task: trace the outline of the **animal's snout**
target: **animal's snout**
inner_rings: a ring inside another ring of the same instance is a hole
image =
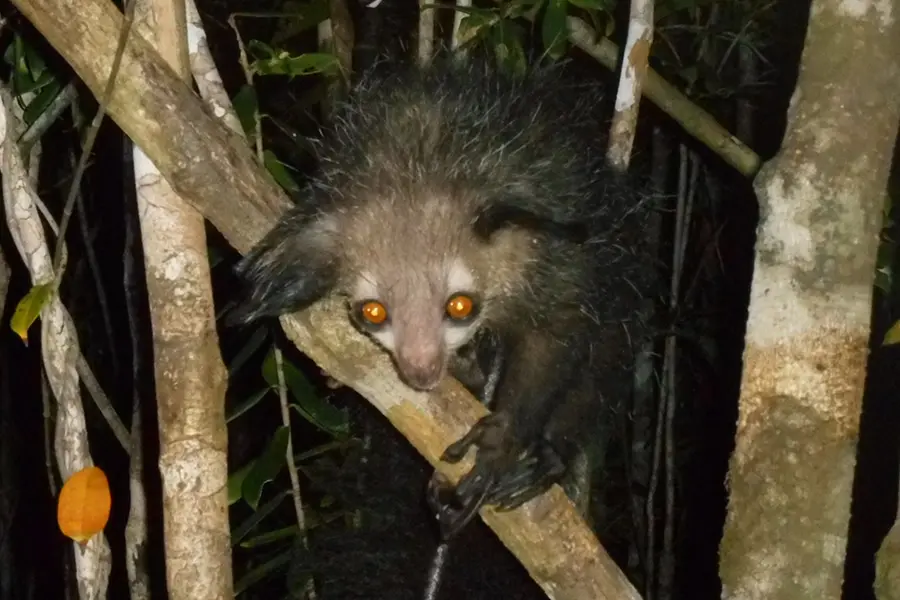
[[[444,368],[444,355],[443,350],[439,344],[428,343],[399,348],[396,356],[398,365],[398,369],[404,380],[409,386],[422,391],[428,391],[437,386],[443,374]]]

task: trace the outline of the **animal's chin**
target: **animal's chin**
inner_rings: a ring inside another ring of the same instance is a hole
[[[443,377],[443,369],[440,375],[432,379],[425,380],[419,377],[407,375],[406,373],[400,372],[400,377],[406,385],[415,390],[423,392],[429,392],[437,388]]]
[[[447,370],[447,365],[443,355],[443,349],[436,354],[432,352],[424,353],[403,353],[393,354],[394,362],[398,376],[407,386],[415,390],[426,392],[434,390],[441,381]]]
[[[440,382],[440,378],[432,382],[423,383],[417,382],[413,382],[405,378],[404,377],[404,381],[408,386],[417,391],[426,392],[434,391],[437,387]]]

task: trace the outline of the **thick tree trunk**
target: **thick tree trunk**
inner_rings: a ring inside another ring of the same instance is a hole
[[[791,106],[787,130],[781,152],[761,170],[756,182],[761,210],[746,341],[737,438],[729,475],[729,512],[720,552],[724,598],[798,599],[840,598],[861,402],[865,377],[874,269],[887,181],[900,113],[900,7],[897,2],[878,3],[814,0],[797,88]]]
[[[154,367],[160,443],[159,469],[162,481],[166,566],[169,598],[176,600],[200,598],[223,600],[233,597],[227,490],[227,430],[225,420],[225,394],[228,377],[220,354],[203,215],[176,193],[139,147],[134,147],[134,165],[149,305],[153,331]],[[161,55],[184,82],[192,81],[187,50],[186,12],[184,0],[130,0],[139,3],[135,8],[136,31],[153,41]]]
[[[244,140],[213,119],[197,97],[171,70],[143,38],[130,37],[107,112],[155,164],[179,195],[201,211],[237,250],[245,252],[273,226],[276,219],[290,203],[254,159]],[[416,393],[399,383],[391,363],[372,343],[353,329],[338,305],[327,301],[281,321],[296,345],[334,378],[354,388],[377,407],[425,457],[453,482],[472,465],[471,460],[449,466],[438,459],[446,447],[467,431],[487,411],[456,382],[449,379],[433,394]],[[500,514],[485,508],[480,514],[549,596],[558,600],[638,599],[637,593],[598,542],[557,485],[550,492],[515,511]],[[73,68],[95,95],[103,93],[123,16],[109,0],[13,0],[16,5]]]

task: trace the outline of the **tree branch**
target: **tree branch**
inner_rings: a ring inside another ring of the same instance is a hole
[[[725,161],[744,175],[753,178],[760,165],[760,159],[752,150],[716,121],[714,117],[691,101],[688,97],[648,66],[643,84],[642,94],[682,126],[688,134],[694,137],[720,156]],[[615,71],[619,53],[618,47],[607,38],[597,39],[596,33],[587,22],[577,17],[569,16],[567,19],[570,41],[609,69]]]

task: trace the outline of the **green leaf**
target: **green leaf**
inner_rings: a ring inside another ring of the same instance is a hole
[[[17,96],[41,87],[56,79],[55,73],[47,69],[46,64],[41,54],[24,41],[21,36],[16,36],[4,54],[4,60],[12,69],[12,89]]]
[[[524,74],[527,64],[523,44],[524,32],[523,28],[513,21],[503,20],[491,29],[491,41],[493,45],[495,57],[500,67],[506,69],[515,74]]]
[[[284,165],[277,158],[273,152],[269,150],[264,150],[264,163],[267,169],[279,185],[287,191],[292,192],[297,192],[300,188],[290,175]]]
[[[255,134],[255,122],[258,105],[257,97],[255,88],[248,84],[244,84],[241,88],[235,95],[232,100],[232,104],[236,114],[246,135],[252,138]]]
[[[548,55],[554,59],[558,59],[564,55],[567,49],[568,35],[568,31],[566,22],[567,18],[567,4],[566,0],[549,0],[544,16],[542,24],[542,35],[543,43]]]
[[[324,443],[306,451],[294,455],[294,463],[298,464],[326,453],[335,450],[342,450],[354,445],[359,445],[360,441],[356,438],[349,438],[342,440],[337,440]]]
[[[883,344],[884,346],[896,344],[900,339],[900,320],[898,320],[889,328],[884,337]]]
[[[266,59],[270,59],[278,55],[278,52],[271,46],[261,41],[254,39],[247,44],[247,53],[254,58]]]
[[[259,403],[272,389],[268,387],[257,392],[236,407],[232,413],[226,418],[226,423],[229,423],[247,412]]]
[[[58,83],[54,73],[48,71],[35,78],[31,77],[31,74],[21,74],[17,75],[15,85],[15,92],[18,97],[26,93],[37,91],[54,82]]]
[[[228,502],[229,506],[240,500],[242,496],[241,492],[244,480],[253,467],[253,461],[251,461],[230,475],[228,476],[227,487]]]
[[[26,125],[31,126],[38,117],[44,113],[60,93],[62,86],[58,79],[54,79],[41,89],[41,91],[32,100],[28,105],[23,114],[23,119]]]
[[[217,266],[223,261],[225,257],[221,249],[217,246],[212,244],[208,244],[207,247],[208,260],[211,270]]]
[[[252,72],[261,75],[288,75],[292,77],[319,74],[334,75],[340,72],[340,67],[337,57],[329,53],[307,53],[295,56],[285,51],[272,52],[268,57],[257,59],[250,66]]]
[[[29,44],[24,42],[23,38],[17,36],[17,41],[21,42],[22,51],[20,56],[23,57],[27,64],[27,68],[36,79],[40,79],[44,75],[52,72],[47,69],[47,65],[42,54],[35,48]]]
[[[277,509],[285,498],[291,495],[291,490],[282,490],[251,515],[244,521],[235,527],[232,532],[231,541],[232,546],[238,545],[251,531],[269,515]]]
[[[265,562],[245,573],[234,585],[234,593],[235,597],[247,590],[252,585],[279,571],[293,560],[293,555],[289,552],[284,552],[276,555],[272,559]]]
[[[252,508],[256,510],[264,485],[273,480],[280,472],[285,465],[287,446],[290,436],[290,428],[281,425],[276,431],[264,453],[254,462],[250,472],[246,474],[241,489],[243,498]]]
[[[460,21],[459,34],[460,39],[469,40],[469,43],[473,42],[481,37],[490,30],[492,24],[497,21],[498,17],[492,12],[482,11],[484,12],[471,12]]]
[[[300,415],[318,428],[336,437],[343,437],[349,434],[349,423],[345,411],[336,408],[318,395],[313,387],[303,373],[288,361],[284,360],[282,364],[286,384],[296,404],[292,403],[291,407],[296,409]],[[264,361],[262,369],[264,379],[273,389],[278,390],[278,378],[274,352],[274,347]]]
[[[233,376],[243,365],[259,348],[268,337],[269,331],[268,327],[263,326],[255,330],[248,341],[242,347],[231,361],[229,368],[229,376]]]
[[[262,533],[246,539],[240,543],[240,547],[246,549],[256,548],[271,544],[284,539],[295,537],[301,533],[299,526],[295,525],[285,527]],[[347,515],[347,511],[332,511],[321,515],[310,510],[308,506],[305,515],[305,527],[307,532],[316,528],[325,523],[329,523],[342,518]]]
[[[300,534],[301,531],[298,525],[294,525],[282,528],[251,537],[240,543],[240,548],[251,549],[267,545],[284,539],[288,539]],[[306,523],[307,530],[313,529],[308,519]]]
[[[15,68],[17,64],[17,57],[19,50],[19,44],[21,43],[17,34],[12,43],[8,44],[3,53],[3,62],[11,68]]]
[[[11,328],[22,340],[27,347],[28,341],[28,330],[30,327],[39,316],[41,312],[49,303],[52,298],[55,287],[55,282],[50,282],[33,286],[25,296],[19,302],[11,319]]]

